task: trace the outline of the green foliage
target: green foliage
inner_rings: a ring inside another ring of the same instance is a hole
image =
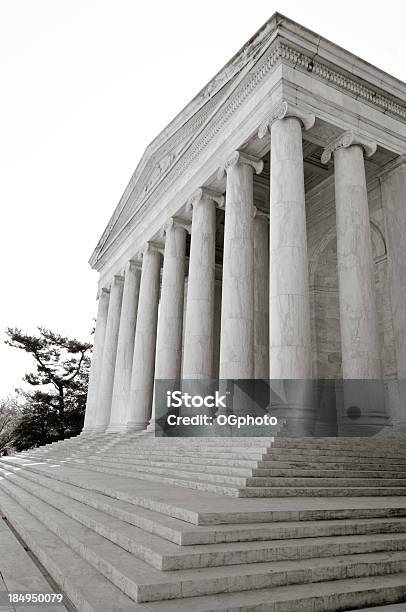
[[[79,434],[82,428],[84,418],[90,363],[91,344],[62,336],[40,326],[38,335],[29,335],[16,328],[8,328],[6,332],[7,337],[6,344],[31,354],[35,362],[35,371],[24,376],[24,380],[36,389],[30,393],[19,392],[24,400],[19,423],[15,429],[14,444],[18,451]]]

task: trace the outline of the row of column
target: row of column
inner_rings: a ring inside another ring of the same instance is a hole
[[[263,217],[253,205],[253,175],[262,171],[263,161],[237,150],[219,172],[226,175],[226,189],[219,377],[226,379],[272,378],[277,379],[311,379],[311,345],[302,131],[313,126],[316,117],[282,101],[258,130],[261,138],[270,133],[271,158],[269,258],[263,256],[267,249],[268,229]],[[165,246],[150,242],[142,254],[142,268],[138,261],[129,261],[124,276],[115,276],[109,291],[102,289],[100,295],[85,424],[86,431],[144,429],[150,421],[154,379],[211,379],[213,370],[216,206],[222,205],[223,196],[203,187],[189,201],[193,211],[191,229],[182,220],[174,218],[164,227]],[[343,378],[381,378],[374,274],[364,162],[364,153],[372,156],[377,146],[349,131],[329,145],[322,156],[325,162],[334,154],[337,222],[337,245],[342,346]],[[191,241],[182,370],[182,340],[186,233],[191,230]],[[160,293],[160,271],[163,254],[162,284]]]

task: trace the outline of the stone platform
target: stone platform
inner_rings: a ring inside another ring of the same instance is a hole
[[[363,439],[280,439],[264,438],[156,439],[144,433],[109,436],[83,436],[12,457],[0,458],[0,509],[14,528],[79,610],[103,612],[131,610],[178,612],[215,611],[327,612],[375,608],[398,612],[406,602],[406,442]]]

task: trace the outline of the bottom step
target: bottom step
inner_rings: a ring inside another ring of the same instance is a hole
[[[2,515],[7,517],[10,523],[25,543],[32,551],[55,581],[67,595],[79,612],[145,612],[149,609],[136,603],[125,595],[109,581],[85,561],[61,540],[50,531],[39,521],[2,491],[0,491],[0,510]]]
[[[327,612],[336,612],[362,610],[365,605],[369,606],[392,603],[406,602],[406,574],[400,574],[393,576],[385,576],[379,577],[379,581],[373,578],[365,578],[328,582],[320,584],[311,584],[218,595],[199,597],[148,604],[148,611],[153,612]],[[399,609],[405,611],[405,605],[401,603],[404,607]]]

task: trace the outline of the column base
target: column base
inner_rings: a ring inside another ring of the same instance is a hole
[[[106,431],[105,429],[99,428],[101,429],[95,428],[85,428],[87,429],[83,429],[80,435],[82,436],[85,435],[91,435],[105,433]]]
[[[125,433],[127,430],[128,432],[127,425],[128,424],[112,424],[111,426],[110,424],[106,430],[106,433]]]
[[[142,423],[130,422],[125,425],[125,431],[128,432],[135,432],[140,431],[140,432],[146,429],[148,425],[148,423],[146,422]]]

